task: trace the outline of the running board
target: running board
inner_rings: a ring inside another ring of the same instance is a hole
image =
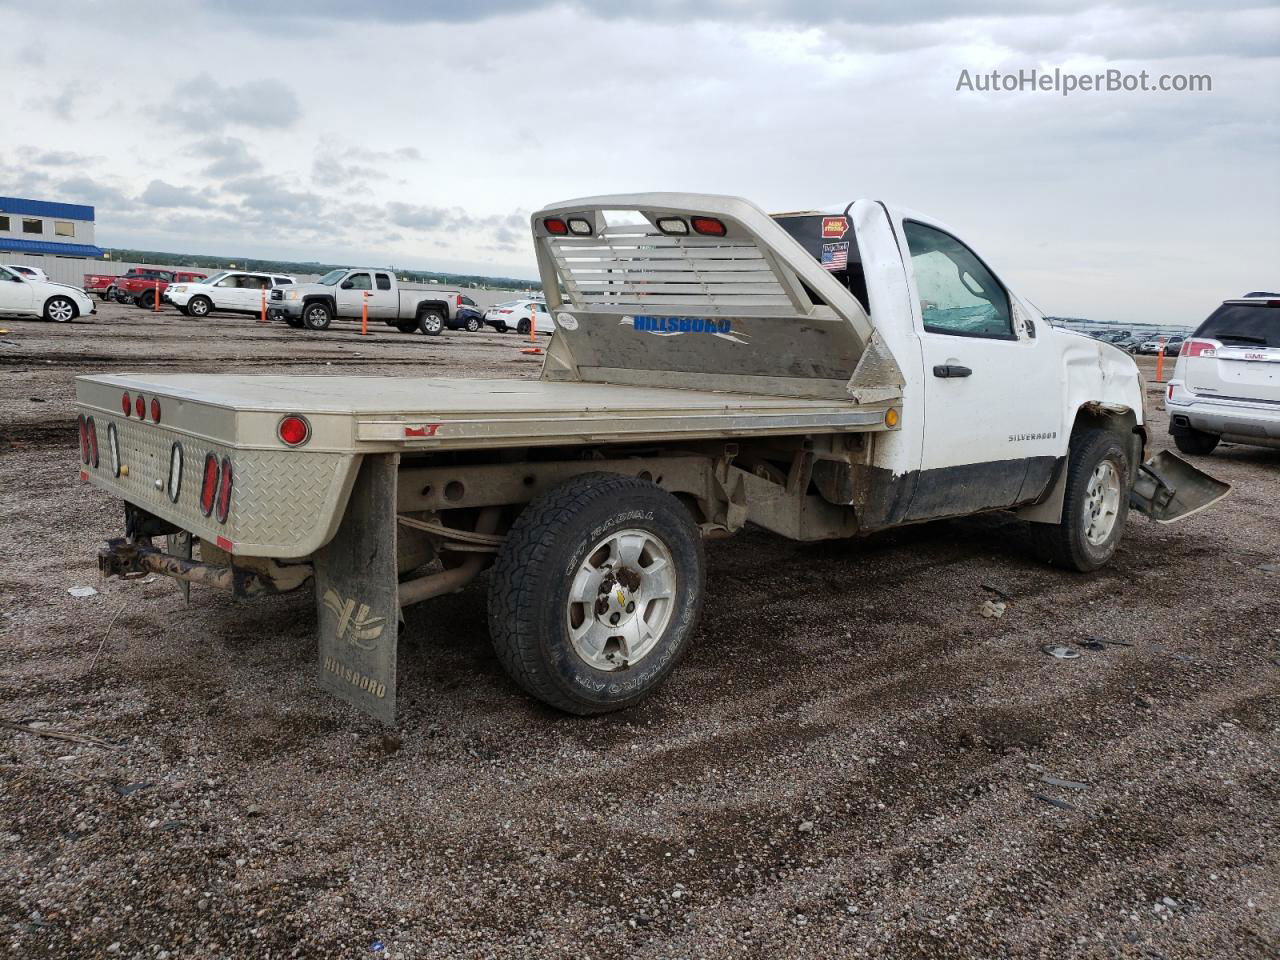
[[[1232,490],[1231,485],[1213,478],[1166,450],[1155,455],[1140,466],[1136,480],[1130,492],[1130,507],[1159,523],[1171,523],[1203,510],[1225,497]]]

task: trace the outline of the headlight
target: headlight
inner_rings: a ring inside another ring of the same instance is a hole
[[[184,285],[174,285],[169,288],[169,292],[174,293],[179,293],[186,292],[187,287]]]
[[[285,291],[285,298],[291,300],[296,300],[300,298],[300,292],[296,290]]]

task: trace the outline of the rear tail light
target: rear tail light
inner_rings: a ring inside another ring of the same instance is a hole
[[[1179,352],[1180,356],[1192,358],[1197,357],[1207,357],[1211,358],[1216,356],[1216,351],[1220,345],[1218,341],[1202,340],[1193,340],[1184,341]]]
[[[118,435],[115,425],[112,422],[107,429],[110,464],[113,476],[119,478],[121,469]]]
[[[132,404],[130,394],[126,391],[122,396],[122,410],[125,417],[129,417],[132,409]]]
[[[134,406],[136,416],[140,420],[145,420],[146,410],[146,405],[144,397],[140,394],[136,396]]]
[[[87,440],[87,463],[96,469],[99,464],[99,454],[95,423],[93,417],[86,418],[85,429]]]
[[[79,415],[78,420],[79,440],[81,452],[82,464],[88,465],[89,461],[89,453],[88,438],[86,422],[84,415]]]
[[[200,499],[200,508],[203,515],[208,516],[212,514],[217,494],[219,479],[219,465],[216,456],[212,453],[208,453],[204,462],[203,476]]]
[[[570,218],[568,221],[568,227],[571,233],[581,236],[587,236],[593,233],[592,225],[586,220],[581,218]]]
[[[232,464],[229,458],[224,456],[221,467],[221,480],[218,491],[216,515],[219,523],[226,523],[231,503],[233,476]]]
[[[174,442],[171,448],[171,454],[169,472],[167,484],[167,493],[172,502],[177,503],[181,490],[182,473],[184,454],[179,442]]]
[[[310,436],[310,426],[308,421],[303,417],[296,415],[289,415],[281,419],[278,425],[278,435],[280,440],[288,446],[294,447],[299,446],[307,442]]]
[[[690,221],[692,227],[695,232],[699,234],[713,236],[724,236],[726,233],[726,228],[723,222],[715,218],[701,217],[692,217]]]
[[[158,424],[161,418],[161,407],[158,399],[152,398],[150,405],[150,412],[152,421]]]
[[[661,218],[656,221],[657,228],[663,233],[670,235],[687,235],[689,232],[689,227],[683,219],[679,218]]]
[[[548,233],[556,235],[564,235],[568,233],[568,227],[565,221],[559,218],[548,218],[543,221],[544,227]]]

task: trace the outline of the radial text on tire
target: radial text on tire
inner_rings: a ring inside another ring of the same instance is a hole
[[[694,520],[682,502],[647,480],[595,472],[574,478],[534,500],[517,518],[499,552],[490,577],[489,622],[494,647],[507,672],[528,693],[550,705],[574,714],[596,714],[630,707],[650,694],[666,679],[691,644],[701,610],[705,582],[703,546]]]

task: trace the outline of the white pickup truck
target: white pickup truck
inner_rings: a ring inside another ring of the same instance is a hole
[[[841,210],[769,216],[743,199],[697,194],[660,193],[598,197],[557,204],[532,215],[540,276],[558,327],[538,380],[128,374],[77,378],[83,478],[125,500],[125,532],[99,552],[104,574],[162,574],[251,596],[314,584],[321,685],[374,716],[390,722],[395,714],[397,625],[401,607],[460,589],[488,567],[490,636],[511,677],[531,695],[566,711],[587,715],[626,707],[652,692],[673,669],[695,637],[704,588],[704,540],[733,534],[749,523],[797,540],[840,538],[938,518],[1011,508],[1031,523],[1033,545],[1048,563],[1089,572],[1112,558],[1131,505],[1163,523],[1207,506],[1230,489],[1165,452],[1144,463],[1147,434],[1143,384],[1132,358],[1111,346],[1052,328],[951,229],[930,218],[864,199]]]
[[[376,268],[341,268],[331,271],[314,283],[297,284],[289,288],[272,290],[269,303],[269,317],[284,319],[289,325],[318,331],[329,329],[334,319],[360,320],[367,306],[369,321],[385,323],[407,333],[419,330],[426,335],[438,335],[449,325],[462,305],[462,294],[437,288],[417,289],[402,288],[393,271]]]

